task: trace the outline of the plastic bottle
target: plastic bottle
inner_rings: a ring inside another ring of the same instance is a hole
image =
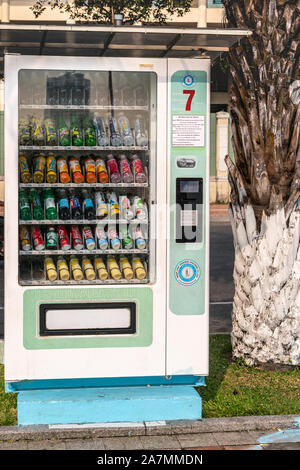
[[[132,208],[134,213],[134,217],[135,217],[140,220],[146,221],[147,219],[147,208],[139,196],[134,196],[132,199],[131,204],[132,202]]]
[[[19,212],[20,220],[30,220],[32,219],[32,215],[30,205],[29,199],[28,195],[26,191],[21,189],[19,192]]]
[[[132,265],[135,275],[137,279],[141,280],[145,279],[147,274],[143,264],[138,256],[133,256],[132,261]]]
[[[139,146],[144,147],[148,145],[148,140],[145,128],[144,120],[142,116],[138,115],[135,120],[135,133],[136,145]]]
[[[105,202],[105,198],[103,194],[101,192],[97,192],[95,193],[96,211],[96,215],[97,219],[103,219],[107,217],[108,216],[108,212],[107,203]]]
[[[114,119],[116,118],[111,118],[109,121],[110,137],[112,146],[117,147],[122,146],[123,140],[119,132],[116,120]]]
[[[85,256],[83,256],[82,259],[82,267],[87,280],[91,281],[94,280],[95,280],[96,276],[93,266],[90,260]]]
[[[66,190],[64,189],[58,189],[56,195],[57,193],[58,207],[59,215],[59,219],[64,220],[69,220],[70,218],[70,211],[68,194]]]
[[[33,188],[31,188],[30,191],[29,195],[31,203],[32,209],[33,219],[36,220],[43,220],[44,218],[44,212],[41,201],[39,193]]]
[[[59,145],[62,146],[69,146],[71,145],[71,141],[70,130],[66,124],[66,123],[63,117],[61,117],[59,121],[59,127],[58,131],[59,139]]]
[[[58,237],[59,241],[60,247],[63,251],[67,251],[70,250],[71,247],[69,237],[66,229],[63,225],[59,225],[57,228]]]
[[[135,244],[136,248],[142,250],[146,248],[146,241],[145,239],[142,231],[140,225],[135,225],[134,230],[134,236]]]
[[[48,188],[50,189],[45,189],[43,193],[43,198],[44,202],[46,219],[51,220],[57,219],[58,217],[55,200],[54,193],[53,195],[52,189]]]
[[[95,128],[94,128],[93,124],[89,119],[85,119],[83,124],[84,132],[85,145],[88,146],[95,146],[97,145]]]
[[[82,230],[83,236],[84,241],[87,249],[90,250],[94,250],[96,247],[95,239],[94,239],[92,231],[90,227],[88,226],[84,226]]]
[[[51,282],[55,281],[57,278],[57,273],[55,265],[52,258],[50,257],[46,257],[45,260],[45,266],[48,278]]]
[[[21,246],[23,251],[28,251],[32,250],[32,247],[30,238],[30,234],[28,228],[25,226],[20,226],[20,236]]]
[[[119,235],[122,242],[122,245],[124,249],[129,250],[133,248],[133,241],[131,237],[130,237],[128,233],[128,229],[127,224],[120,224],[119,227]]]
[[[84,145],[83,134],[81,127],[78,120],[79,119],[73,118],[71,126],[71,130],[72,144],[74,146],[82,146]]]
[[[111,276],[114,280],[120,280],[122,277],[121,270],[120,272],[119,266],[114,256],[108,256],[108,261],[107,259],[108,264],[108,268]]]
[[[71,216],[73,220],[78,220],[82,219],[82,211],[79,199],[76,194],[75,192],[71,192],[70,197]]]
[[[116,251],[120,249],[121,247],[121,242],[118,236],[117,230],[115,225],[109,225],[108,228],[108,238],[110,241],[110,242],[112,249]]]
[[[141,160],[137,155],[133,155],[131,162],[132,166],[132,170],[134,175],[135,182],[138,183],[143,183],[147,182],[147,177]]]
[[[70,264],[74,280],[79,281],[83,280],[84,279],[84,275],[81,268],[78,258],[74,255],[71,255],[70,260]]]
[[[45,144],[44,128],[43,127],[39,119],[32,117],[31,122],[30,120],[31,132],[32,142],[34,146],[41,146]]]
[[[133,176],[128,159],[127,159],[126,155],[123,154],[119,156],[119,160],[120,172],[122,177],[122,181],[125,183],[133,183],[134,179]]]
[[[58,248],[58,235],[54,227],[50,227],[47,229],[46,240],[46,249],[49,250],[57,250]]]
[[[124,256],[120,256],[120,267],[124,277],[126,280],[130,280],[132,279],[134,275],[133,270],[129,262],[127,257]]]
[[[57,269],[61,280],[66,281],[70,279],[70,275],[67,263],[65,259],[61,256],[59,256],[57,262]]]
[[[110,182],[113,183],[120,183],[121,181],[121,177],[117,163],[116,159],[114,158],[112,154],[109,154],[107,158],[107,165],[109,176]]]
[[[95,257],[94,264],[95,262],[95,268],[98,274],[99,279],[103,281],[107,279],[108,279],[108,273],[105,265],[102,258],[98,257]]]
[[[80,163],[78,158],[72,156],[72,157],[69,158],[69,164],[70,172],[72,176],[72,181],[75,183],[83,183],[84,181],[84,177],[81,168]]]
[[[29,122],[25,119],[20,119],[19,122],[19,126],[18,130],[19,134],[19,144],[23,146],[30,145],[31,141],[31,130]]]
[[[111,218],[118,218],[120,213],[120,210],[117,197],[115,193],[116,192],[111,192],[107,194],[109,206],[109,213]]]
[[[122,137],[123,143],[123,145],[129,147],[134,146],[134,140],[129,121],[127,117],[122,113],[119,116],[118,120],[120,131]]]
[[[89,184],[95,183],[97,182],[96,169],[95,161],[93,157],[92,159],[92,156],[89,156],[84,158],[85,178],[87,183],[91,183]]]
[[[99,117],[95,117],[93,121],[94,126],[96,131],[96,135],[98,144],[101,147],[105,147],[109,146],[109,139],[107,135],[107,132],[105,122],[103,118]]]
[[[45,173],[46,159],[44,155],[41,154],[41,155],[34,157],[33,162],[33,182],[36,183],[44,183]]]
[[[135,93],[136,97],[136,106],[147,106],[147,102],[148,98],[147,93],[144,87],[142,86],[138,86],[136,89]]]
[[[76,225],[72,225],[70,231],[72,240],[73,248],[78,251],[82,250],[84,247],[82,236],[78,226]]]
[[[102,250],[107,250],[108,248],[108,242],[106,234],[103,228],[99,226],[97,226],[95,231],[99,249]]]
[[[89,191],[85,189],[83,189],[81,195],[82,193],[83,203],[83,208],[84,218],[88,220],[94,220],[96,217],[96,215],[94,203],[91,197],[91,195]]]
[[[51,155],[49,155],[47,156],[46,165],[46,182],[49,183],[56,183],[57,181],[56,161],[56,160],[55,156]]]
[[[65,184],[70,182],[71,180],[69,173],[69,171],[67,161],[64,157],[58,157],[57,162],[57,170],[59,175],[59,179],[60,183],[64,183]]]
[[[57,145],[57,133],[55,128],[55,124],[53,120],[51,119],[45,119],[44,121],[44,125],[46,141],[46,145],[49,146],[53,145]]]
[[[22,183],[31,183],[32,181],[32,176],[30,171],[28,161],[26,157],[27,156],[21,155],[19,157],[20,178],[20,179]]]
[[[125,220],[129,220],[133,219],[134,215],[134,212],[131,206],[131,204],[129,198],[128,199],[127,195],[121,195],[119,198],[120,214],[120,218]]]
[[[99,184],[100,183],[108,183],[109,181],[109,177],[106,168],[105,162],[103,158],[96,158],[96,170]]]

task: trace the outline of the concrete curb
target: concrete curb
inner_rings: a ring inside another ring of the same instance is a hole
[[[199,434],[232,432],[255,431],[275,431],[289,429],[297,427],[296,419],[300,419],[298,415],[281,415],[277,416],[260,416],[244,417],[222,418],[208,418],[201,420],[149,422],[133,423],[120,423],[92,425],[90,427],[77,425],[67,427],[62,425],[52,426],[45,425],[33,426],[14,426],[0,427],[0,442],[8,442],[42,440],[85,439],[107,437],[158,436],[173,436],[187,434]]]

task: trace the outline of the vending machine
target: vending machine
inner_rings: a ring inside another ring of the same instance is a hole
[[[209,123],[210,59],[95,58],[15,55],[5,55],[5,391],[18,393],[18,424],[90,423],[201,418],[201,398],[196,390],[208,373],[208,285]]]

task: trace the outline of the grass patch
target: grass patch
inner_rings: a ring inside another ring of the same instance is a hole
[[[2,364],[0,364],[0,426],[17,425],[17,405],[16,394],[10,394],[5,393],[4,388],[4,368]]]
[[[261,370],[257,368],[244,365],[242,361],[232,362],[230,335],[210,335],[210,370],[209,375],[206,379],[206,387],[199,387],[198,391],[203,400],[203,417],[222,417],[268,415],[293,414],[298,414],[300,409],[300,368],[284,371]],[[0,365],[0,426],[17,425],[16,394],[5,394],[4,389],[3,365]]]
[[[210,370],[209,375],[206,379],[206,387],[199,387],[198,391],[203,400],[203,417],[222,417],[268,415],[293,414],[299,413],[300,407],[300,367],[285,371],[267,370],[246,366],[242,361],[232,362],[231,355],[231,344],[229,335],[210,335]]]

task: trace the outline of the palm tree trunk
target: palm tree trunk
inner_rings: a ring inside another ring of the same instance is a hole
[[[300,152],[299,147],[300,107],[291,101],[289,91],[290,84],[299,77],[300,0],[223,0],[229,25],[233,27],[250,28],[253,32],[253,37],[242,41],[229,52],[231,76],[231,100],[230,105],[235,163],[226,157],[231,188],[230,217],[234,236],[235,252],[234,280],[235,288],[232,340],[234,357],[243,357],[248,364],[272,362],[297,365],[300,361],[300,210],[297,203],[300,192]]]

